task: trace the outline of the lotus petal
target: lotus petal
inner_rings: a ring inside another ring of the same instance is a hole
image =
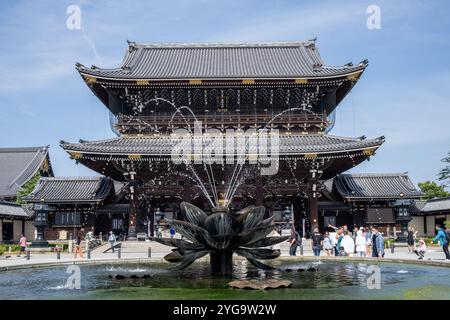
[[[271,225],[259,227],[254,228],[245,230],[241,233],[238,235],[240,235],[242,240],[240,245],[245,247],[248,244],[255,242],[264,238],[269,234],[272,232],[275,227],[272,223]]]
[[[183,256],[181,263],[171,269],[173,270],[180,270],[185,268],[192,264],[194,261],[204,256],[210,252],[209,250],[202,250],[198,251],[186,251],[184,255]]]
[[[277,249],[272,249],[260,248],[258,249],[254,249],[248,250],[255,258],[260,259],[273,259],[277,258],[281,255],[281,251]]]
[[[285,241],[289,239],[291,237],[289,236],[278,236],[276,237],[267,237],[251,243],[246,244],[245,247],[254,248],[262,247],[266,247],[274,245]]]
[[[188,222],[172,219],[166,219],[166,221],[169,225],[173,227],[175,231],[181,234],[189,240],[194,242],[198,242],[203,244],[207,244],[207,242],[210,237],[207,231],[201,227],[192,224]]]
[[[211,215],[207,217],[204,223],[205,228],[209,233],[211,235],[227,235],[233,233],[233,228],[232,228],[234,220],[232,216],[227,213],[219,212]]]
[[[165,256],[164,257],[165,260],[171,263],[177,263],[182,261],[183,257],[183,256],[179,250],[175,249],[170,253]]]
[[[240,215],[237,219],[238,224],[241,226],[241,230],[244,230],[249,228],[253,228],[263,221],[264,216],[265,212],[265,207],[261,206],[257,206],[259,207],[253,207],[244,213]]]
[[[191,249],[191,250],[196,249],[200,246],[201,246],[198,242],[193,243],[185,241],[186,240],[167,238],[163,238],[151,237],[150,239],[159,243],[165,245],[173,247],[177,247],[184,250]]]
[[[265,264],[255,259],[255,258],[251,253],[246,250],[235,250],[234,252],[239,255],[244,257],[253,265],[258,268],[265,270],[274,270],[279,269]]]
[[[199,226],[203,226],[204,222],[207,217],[206,213],[202,210],[194,205],[191,204],[187,202],[183,202],[180,204],[180,208],[185,217],[187,221],[195,225]]]

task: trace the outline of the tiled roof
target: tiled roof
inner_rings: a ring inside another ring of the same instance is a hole
[[[181,139],[175,139],[168,136],[131,136],[129,137],[121,137],[105,140],[91,142],[69,143],[61,141],[61,145],[66,151],[97,154],[107,154],[122,155],[135,154],[153,156],[170,156],[176,144],[180,143]],[[279,155],[295,155],[313,153],[321,154],[334,153],[338,153],[348,151],[355,151],[373,147],[379,147],[384,141],[383,137],[372,139],[352,138],[327,135],[280,135],[280,140]],[[244,141],[244,136],[234,136],[236,145],[246,145]],[[212,148],[207,145],[211,142],[205,141],[203,150],[207,151]],[[225,136],[221,136],[224,140],[223,145],[225,151]],[[257,151],[250,148],[250,151]]]
[[[6,198],[7,197],[15,197],[18,190],[36,174],[48,156],[48,147],[42,147],[16,148],[0,148],[0,197]]]
[[[54,177],[50,178],[41,178],[35,189],[23,200],[27,202],[41,202],[42,200],[47,203],[59,203],[82,202],[95,202],[104,200],[109,194],[113,185],[112,180],[105,177]]]
[[[427,201],[422,209],[422,212],[436,212],[445,211],[450,212],[450,197],[445,197],[447,198],[441,198],[431,199]]]
[[[415,200],[408,208],[409,213],[412,214],[421,214],[425,205],[426,205],[426,201],[419,200]]]
[[[0,217],[5,218],[26,218],[24,219],[30,218],[30,213],[25,210],[21,205],[15,203],[3,201],[0,201]]]
[[[403,193],[403,198],[420,198],[423,194],[418,190],[414,186],[406,173],[387,173],[375,174],[366,173],[362,174],[339,174],[334,180],[334,185],[338,193],[343,197],[349,199],[399,199]]]
[[[346,75],[364,70],[367,65],[367,60],[355,66],[351,64],[335,67],[325,65],[315,45],[315,40],[301,42],[247,43],[155,43],[146,44],[130,43],[124,59],[120,67],[112,69],[103,69],[94,66],[90,68],[77,64],[77,68],[81,74],[110,79],[135,79],[174,80],[197,79],[238,79],[249,78],[253,79],[314,78],[333,77]]]

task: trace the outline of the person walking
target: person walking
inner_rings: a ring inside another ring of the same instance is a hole
[[[337,231],[336,236],[336,244],[335,248],[336,250],[335,255],[338,256],[340,255],[340,253],[342,245],[342,241],[344,237],[344,230],[343,228],[339,228]]]
[[[408,252],[410,253],[414,253],[415,249],[415,243],[417,232],[415,232],[413,228],[410,226],[409,225],[407,232],[407,238]]]
[[[425,241],[422,239],[420,239],[418,243],[418,248],[415,248],[413,252],[420,258],[417,259],[422,260],[423,260],[427,249],[426,246]]]
[[[340,245],[341,246],[343,247],[345,252],[347,256],[353,256],[355,248],[355,243],[349,231],[345,231],[345,232]]]
[[[450,233],[446,232],[440,225],[436,225],[437,234],[433,240],[431,241],[435,242],[439,241],[439,243],[443,250],[445,254],[445,258],[447,261],[450,260],[450,256],[448,248],[449,244],[449,237]]]
[[[27,246],[27,238],[22,234],[20,239],[19,240],[19,244],[20,248],[19,255],[18,253],[17,257],[21,257],[22,252],[23,253],[25,254]]]
[[[112,251],[113,254],[114,252],[114,248],[116,241],[116,237],[114,233],[112,232],[114,231],[110,231],[109,234],[108,241],[110,245],[110,247]]]
[[[323,244],[323,249],[325,250],[326,256],[331,256],[334,248],[333,243],[333,241],[331,237],[329,232],[327,230],[324,235]]]
[[[319,256],[323,246],[323,237],[318,228],[316,226],[313,230],[312,241],[312,248],[314,255],[315,256]]]
[[[77,258],[77,256],[80,256],[80,258],[83,258],[83,250],[81,244],[82,240],[80,235],[78,235],[76,239],[75,251],[74,258]]]
[[[372,230],[371,228],[372,234],[372,257],[380,257],[380,258],[384,257],[384,239],[382,235],[379,231],[377,226],[372,226]]]
[[[289,252],[290,256],[296,256],[297,247],[301,245],[301,241],[299,233],[296,231],[294,227],[292,227],[291,230],[290,241],[289,239],[290,245],[290,250]]]
[[[170,229],[170,238],[173,239],[175,235],[175,230],[172,226]]]
[[[372,252],[372,235],[371,231],[369,227],[366,227],[365,230],[366,245],[366,256],[369,257],[371,256]]]
[[[355,238],[356,253],[358,257],[364,257],[366,254],[366,238],[363,234],[363,232],[362,230],[358,230],[357,233],[356,240]]]

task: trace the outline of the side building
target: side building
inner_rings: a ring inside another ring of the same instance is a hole
[[[50,160],[47,146],[34,147],[0,148],[0,243],[9,243],[18,241],[23,232],[30,240],[34,239],[33,212],[28,206],[22,206],[16,203],[22,199],[17,199],[19,192],[29,187],[29,184],[34,182],[38,176],[42,177],[53,176],[53,172]]]

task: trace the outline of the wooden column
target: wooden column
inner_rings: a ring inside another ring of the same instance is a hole
[[[256,206],[264,206],[264,189],[262,184],[262,180],[260,176],[256,178],[256,187],[255,202]]]
[[[130,183],[130,191],[129,195],[130,199],[130,214],[128,224],[128,230],[127,239],[131,240],[135,240],[136,238],[136,226],[137,222],[138,206],[138,200],[139,202],[136,185],[135,183]]]
[[[315,227],[318,227],[318,202],[317,195],[315,198],[313,192],[311,192],[308,197],[308,204],[310,216],[309,219],[310,219],[311,233]]]

